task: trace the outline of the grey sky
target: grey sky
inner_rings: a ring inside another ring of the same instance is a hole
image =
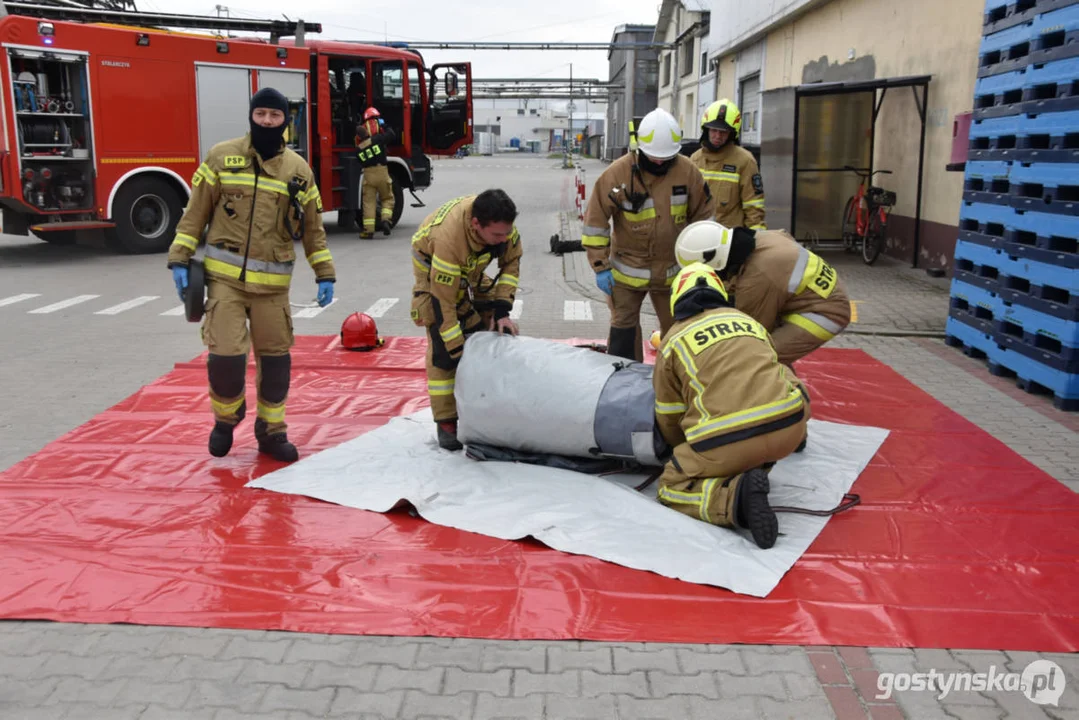
[[[303,2],[280,0],[219,0],[236,17],[280,18],[283,13],[292,19],[300,18],[323,23],[322,39],[414,41],[557,41],[608,42],[616,26],[629,23],[655,24],[660,0],[549,0],[540,3],[500,2],[489,0],[415,0],[356,2],[337,0],[307,0]],[[426,62],[471,61],[474,77],[568,77],[571,61],[574,77],[607,78],[606,51],[553,51],[421,50]],[[139,10],[216,15],[215,3],[205,0],[135,0]]]

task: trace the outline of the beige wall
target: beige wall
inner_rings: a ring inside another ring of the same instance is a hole
[[[715,96],[716,100],[727,98],[733,100],[736,98],[736,84],[737,80],[736,76],[737,60],[735,52],[720,58],[717,76],[716,92]]]
[[[875,79],[926,74],[934,75],[929,85],[922,211],[924,220],[956,226],[961,198],[963,173],[944,170],[950,159],[954,115],[971,109],[985,0],[907,0],[898,4],[892,0],[833,0],[769,34],[767,40],[763,90],[801,84],[805,67],[826,56],[831,66],[873,67]],[[893,170],[893,176],[876,176],[875,183],[896,191],[900,198],[894,213],[914,217],[919,131],[918,116],[911,88],[888,89],[878,120],[874,168]],[[855,52],[853,63],[847,59],[850,49]]]
[[[685,37],[676,49],[663,51],[659,55],[660,61],[657,106],[670,112],[678,121],[687,137],[695,137],[698,122],[697,111],[698,87],[700,64],[701,40],[695,36]],[[666,43],[674,43],[680,34],[700,20],[701,13],[686,10],[680,4],[675,10],[675,14],[667,28],[662,40]],[[671,56],[671,81],[669,85],[663,86],[663,72],[664,58],[667,54]],[[687,70],[683,51],[686,44],[693,47],[689,74],[682,75]]]

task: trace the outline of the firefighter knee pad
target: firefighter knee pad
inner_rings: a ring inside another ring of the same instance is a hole
[[[433,325],[428,327],[430,347],[431,351],[431,362],[434,367],[446,371],[452,371],[456,369],[462,354],[463,346],[456,349],[457,353],[451,353],[447,348],[439,333],[438,326]]]
[[[291,354],[275,356],[260,356],[261,372],[261,381],[259,390],[263,400],[267,402],[276,404],[284,401],[287,395],[290,381]]]
[[[434,348],[432,354],[432,364],[438,369],[449,372],[456,370],[462,356],[460,350],[456,354],[448,352],[444,347],[440,348]]]
[[[627,328],[621,328],[611,327],[608,345],[608,354],[626,358],[630,360],[636,360],[635,348],[637,331],[635,327]]]
[[[244,394],[247,359],[247,355],[222,356],[222,355],[209,354],[207,362],[208,377],[211,390],[221,398],[234,398]]]

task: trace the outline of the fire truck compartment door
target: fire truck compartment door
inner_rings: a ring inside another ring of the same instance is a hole
[[[303,72],[290,72],[275,70],[258,70],[258,88],[271,87],[279,91],[291,102],[305,102],[307,98],[307,74]]]
[[[249,131],[248,111],[251,95],[251,78],[249,69],[196,64],[200,155],[204,158],[212,146],[219,142],[242,136]]]

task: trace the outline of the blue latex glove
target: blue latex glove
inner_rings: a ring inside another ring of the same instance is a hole
[[[326,307],[333,299],[334,287],[334,283],[330,281],[318,281],[318,290],[317,301],[320,307]]]
[[[172,267],[172,272],[177,291],[181,301],[184,301],[184,290],[188,287],[189,267],[176,265]]]
[[[606,295],[611,295],[613,290],[614,282],[613,276],[611,270],[604,270],[596,274],[596,284]]]

